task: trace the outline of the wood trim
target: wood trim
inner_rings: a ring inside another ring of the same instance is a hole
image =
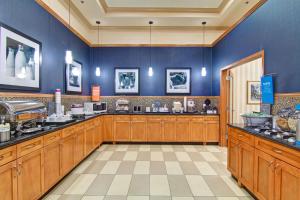
[[[134,98],[144,98],[155,99],[159,98],[161,99],[172,98],[176,99],[174,98],[184,98],[184,96],[101,96],[100,99],[103,98],[123,98],[127,99]],[[194,99],[202,99],[206,98],[215,99],[219,99],[219,96],[187,96],[187,98]]]
[[[300,92],[297,92],[293,93],[275,93],[275,98],[282,97],[300,97]]]
[[[35,0],[36,2],[37,3],[42,7],[49,13],[52,15],[66,27],[72,32],[80,39],[89,46],[91,46],[91,43],[82,35],[76,30],[72,27],[71,28],[71,25],[69,29],[68,22],[66,21],[61,17],[53,10],[46,4],[42,1],[44,0]]]
[[[0,97],[20,97],[37,98],[54,98],[54,94],[50,94],[34,93],[24,93],[8,92],[0,92]],[[92,96],[76,95],[64,95],[63,93],[62,98],[89,98]]]
[[[90,47],[150,47],[150,46],[149,44],[91,44]],[[212,47],[211,45],[207,44],[152,44],[151,47]]]
[[[259,8],[265,3],[268,1],[266,0],[260,0],[259,2],[246,13],[236,22],[220,36],[212,43],[212,46],[214,46],[219,42],[226,36],[241,23],[246,19]]]

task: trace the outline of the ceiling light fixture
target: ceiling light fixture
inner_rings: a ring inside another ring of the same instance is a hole
[[[72,52],[70,49],[70,40],[67,42],[69,43],[68,46],[69,49],[66,50],[65,55],[65,60],[66,64],[70,65],[71,64],[73,63],[73,59]],[[69,20],[68,27],[70,31],[71,29],[71,24],[70,26],[71,22],[71,9],[70,2],[71,4],[70,0],[69,1]]]
[[[152,64],[152,29],[153,21],[149,21],[149,33],[150,33],[149,35],[150,39],[149,37],[150,51],[150,65],[148,69],[148,76],[152,77],[154,73],[153,71]]]
[[[207,71],[205,65],[205,61],[204,50],[204,46],[203,48],[202,46],[202,63],[201,76],[203,77],[207,76]],[[205,43],[205,28],[206,22],[202,22],[202,26],[203,30],[202,29],[203,33],[203,46],[206,44]]]
[[[98,26],[98,44],[100,49],[99,50],[100,54],[99,52],[99,59],[101,56],[101,51],[100,53],[101,48],[100,37],[100,23],[101,25],[100,21],[96,21],[96,23]],[[100,61],[100,66],[96,67],[96,69],[95,73],[97,77],[100,77],[101,75],[101,66],[102,58]]]

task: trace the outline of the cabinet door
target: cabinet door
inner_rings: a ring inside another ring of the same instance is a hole
[[[43,153],[43,149],[40,149],[35,151],[20,158],[17,161],[19,173],[18,178],[18,200],[29,200],[38,199],[43,193],[44,189],[43,184],[44,186],[44,173],[43,160],[44,162]]]
[[[164,118],[163,119],[163,125],[162,123],[163,129],[164,141],[167,142],[176,142],[176,117],[166,117]]]
[[[75,149],[74,162],[77,164],[78,163],[82,160],[84,159],[85,155],[85,135],[84,128],[82,128],[77,131],[76,130]]]
[[[273,200],[274,198],[274,177],[275,175],[274,170],[275,158],[261,151],[256,149],[255,151],[254,172],[254,192],[258,199],[263,200]]]
[[[146,119],[144,117],[140,117],[134,116],[132,117],[131,126],[131,141],[147,141],[146,126]]]
[[[159,119],[148,119],[147,124],[147,133],[148,141],[153,142],[159,142],[163,141],[163,137],[162,126],[161,119],[157,118]]]
[[[90,127],[86,127],[85,134],[85,155],[87,155],[91,153],[93,151],[94,147],[94,143],[95,127],[93,126],[88,126]]]
[[[113,141],[113,117],[111,116],[104,116],[103,119],[103,140],[106,141]]]
[[[51,144],[45,147],[44,148],[44,190],[45,192],[53,186],[60,178],[60,146],[59,141],[56,142]]]
[[[0,196],[2,200],[17,200],[17,176],[16,165],[16,161],[14,161],[0,167]]]
[[[231,136],[229,134],[228,143],[228,163],[227,167],[231,174],[237,178],[238,176],[238,170],[239,158],[238,160],[239,154],[239,141]]]
[[[192,120],[190,123],[191,134],[190,138],[191,142],[203,142],[205,141],[204,124],[204,123],[202,119],[195,119],[197,118],[193,119]]]
[[[254,177],[254,147],[252,147],[249,145],[240,141],[239,150],[239,178],[240,182],[244,185],[251,191],[253,191]]]
[[[130,129],[131,124],[129,120],[123,121],[119,120],[114,122],[114,135],[115,133],[114,140],[117,141],[130,141],[130,135],[131,127]]]
[[[71,135],[65,138],[61,141],[60,147],[61,171],[61,175],[63,176],[67,174],[73,167],[75,163],[74,161],[75,143],[75,137]]]
[[[206,121],[205,126],[206,131],[205,129],[206,142],[219,142],[219,121]]]
[[[188,117],[177,117],[176,126],[176,141],[179,142],[186,142],[190,141],[190,126],[189,122],[190,118]]]
[[[275,172],[275,200],[299,200],[300,198],[300,169],[293,166],[282,161],[276,161]]]
[[[98,122],[96,127],[96,131],[93,133],[95,134],[94,137],[94,144],[95,148],[96,148],[102,144],[102,120],[98,119],[96,119]]]

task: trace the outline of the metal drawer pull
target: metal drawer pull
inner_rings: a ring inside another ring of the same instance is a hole
[[[281,154],[284,153],[280,150],[273,148],[273,151],[276,153]]]
[[[29,145],[25,147],[25,149],[29,149],[35,147],[37,145],[35,144],[31,144],[33,145]]]
[[[274,160],[270,162],[268,166],[271,167],[269,166],[273,165],[274,161]]]

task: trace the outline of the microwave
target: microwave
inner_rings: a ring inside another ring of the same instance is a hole
[[[88,102],[84,103],[84,109],[85,113],[102,113],[107,112],[107,103],[105,102]]]

